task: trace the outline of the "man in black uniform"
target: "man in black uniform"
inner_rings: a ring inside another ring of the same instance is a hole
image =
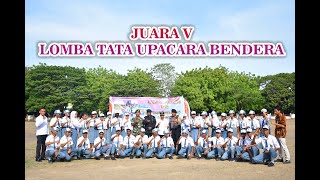
[[[152,113],[151,109],[147,109],[147,116],[144,117],[143,126],[144,124],[145,133],[148,137],[152,136],[153,133],[152,132],[153,128],[154,129],[156,125],[156,120],[155,116],[151,115],[151,111]]]
[[[181,118],[179,118],[178,114],[177,116],[177,111],[174,109],[171,110],[172,116],[169,117],[169,126],[171,133],[172,138],[174,142],[176,149],[176,155],[177,153],[180,149],[180,145],[177,144],[177,142],[181,134]]]

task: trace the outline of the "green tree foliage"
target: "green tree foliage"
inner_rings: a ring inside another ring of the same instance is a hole
[[[171,94],[171,90],[174,85],[177,75],[175,71],[175,67],[173,66],[169,63],[164,63],[160,64],[157,64],[153,67],[151,68],[150,72],[153,78],[153,79],[157,80],[160,84],[158,88],[159,91],[161,96],[164,97],[169,97]]]
[[[285,113],[294,113],[295,111],[295,73],[278,73],[280,74],[266,76],[259,78],[258,81],[260,84],[260,89],[262,90],[262,94],[265,99],[265,108],[269,110],[267,111],[273,112],[273,108],[277,105],[281,106]]]
[[[144,71],[138,68],[136,68],[132,70],[128,70],[127,76],[123,76],[119,78],[119,79],[112,87],[111,96],[128,97],[157,97],[159,96],[159,92],[158,88],[159,86],[159,82],[158,82],[151,77],[152,76],[145,71]]]

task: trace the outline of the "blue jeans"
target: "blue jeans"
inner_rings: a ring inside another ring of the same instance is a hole
[[[153,148],[153,147],[149,149],[145,155],[146,158],[151,158],[153,154],[154,153],[158,153],[158,148]]]
[[[79,147],[77,151],[78,153],[77,154],[78,158],[83,157],[85,154],[85,158],[87,158],[87,159],[91,157],[92,155],[89,150],[86,150],[82,149],[82,147],[80,147],[80,149]]]
[[[106,131],[105,136],[106,134],[106,142],[107,144],[111,144],[111,128],[108,128]]]
[[[277,154],[273,148],[270,148],[269,151],[269,153],[267,153],[263,152],[263,153],[252,158],[252,162],[255,163],[264,163],[264,161],[272,161],[270,162],[274,163],[274,160],[277,156]]]
[[[141,156],[142,151],[142,149],[145,156],[147,152],[147,149],[148,151],[147,145],[142,145],[144,146],[133,148],[133,150],[132,155],[136,154],[137,157]]]
[[[209,152],[207,156],[209,158],[213,158],[219,156],[217,157],[221,157],[223,154],[224,150],[219,146],[218,146],[214,148],[213,147],[212,151]]]
[[[231,158],[231,160],[233,160],[236,152],[236,147],[234,146],[232,147],[228,147],[228,149],[223,153],[225,154],[223,154],[221,159],[224,160]]]
[[[111,145],[107,145],[109,146],[103,146],[101,149],[101,147],[95,151],[95,156],[97,157],[99,157],[103,154],[101,153],[106,153],[104,154],[109,155],[111,150]]]
[[[133,147],[128,147],[124,150],[121,150],[120,152],[120,156],[123,157],[130,156],[130,154],[133,155]]]
[[[210,150],[207,155],[207,158],[215,158],[216,157],[215,152],[214,150]]]
[[[181,148],[178,153],[178,154],[180,157],[184,157],[185,155],[189,155],[190,154],[192,149],[191,150],[191,145],[189,144],[188,143],[187,147],[181,147]]]
[[[244,153],[244,151],[242,147],[238,146],[236,146],[235,149],[236,151],[236,155],[240,155],[240,154]]]
[[[192,128],[191,132],[191,136],[194,142],[197,142],[198,138],[198,133],[199,129],[196,128]]]
[[[224,139],[227,138],[227,131],[221,131],[222,134],[221,135]]]
[[[211,137],[216,137],[216,128],[214,128],[216,127],[212,128],[212,132]]]
[[[69,154],[68,155],[68,150],[66,149],[64,150],[63,148],[60,152],[64,153],[65,157],[66,160],[69,161],[70,161],[72,157],[77,155],[77,150],[76,149],[72,149],[71,153]]]
[[[110,151],[111,154],[120,155],[120,154],[118,154],[119,147],[115,147],[117,146],[114,144],[112,144],[111,147],[111,153]],[[121,149],[120,152],[121,153]]]
[[[55,151],[56,150],[46,150],[45,155],[46,158],[48,159],[52,159],[54,155]],[[58,152],[57,159],[62,160],[60,159],[65,159],[65,154],[61,152]]]
[[[257,156],[257,154],[258,156],[260,152],[258,148],[254,146],[253,145],[250,149],[250,150],[252,153],[253,157]],[[248,152],[244,152],[241,156],[241,158],[245,160],[250,161],[250,156]]]
[[[201,146],[196,146],[196,148],[195,146],[196,152],[199,158],[200,156],[201,158],[201,153],[202,153],[207,149]]]
[[[77,129],[73,128],[72,129],[71,137],[73,141],[73,143],[72,147],[75,151],[77,147],[75,146],[77,145],[78,133]]]
[[[170,154],[171,158],[173,154],[173,153],[175,150],[175,148],[173,147],[165,147],[167,148],[162,148],[160,149],[157,157],[160,159],[166,158],[165,157],[166,154]]]

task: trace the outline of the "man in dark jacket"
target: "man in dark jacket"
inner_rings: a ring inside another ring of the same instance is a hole
[[[180,145],[177,144],[177,142],[181,134],[181,118],[177,115],[177,111],[174,109],[171,110],[172,116],[169,117],[169,126],[171,133],[171,135],[173,139],[176,149],[176,155],[177,153],[180,149]]]
[[[144,121],[143,122],[144,128],[146,132],[145,133],[148,137],[152,136],[152,130],[155,128],[156,124],[156,120],[155,116],[151,115],[151,111],[152,113],[151,109],[148,109],[147,112],[147,116],[144,117]]]

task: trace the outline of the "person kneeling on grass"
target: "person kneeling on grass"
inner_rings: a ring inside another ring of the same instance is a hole
[[[79,160],[83,160],[82,159],[84,155],[86,159],[88,159],[92,156],[92,152],[93,150],[94,149],[90,148],[90,142],[88,136],[88,131],[89,130],[85,129],[82,131],[82,135],[77,141],[78,152],[77,157]]]
[[[106,159],[111,156],[109,156],[111,150],[111,146],[106,143],[106,138],[104,136],[104,131],[102,130],[99,131],[99,136],[94,140],[95,156],[96,160],[100,160],[102,154],[102,156]]]
[[[112,160],[116,160],[115,158],[115,154],[117,158],[118,156],[119,158],[120,154],[123,144],[123,138],[121,134],[121,129],[120,127],[116,127],[116,131],[115,131],[116,133],[111,136],[112,147],[111,150],[111,158]]]
[[[135,143],[133,149],[133,155],[136,154],[136,158],[140,158],[140,157],[142,153],[143,150],[143,156],[145,156],[147,152],[148,148],[147,147],[148,141],[148,137],[149,136],[145,135],[145,129],[143,128],[142,127],[139,131],[139,135],[136,136]]]
[[[270,126],[266,125],[263,127],[264,137],[261,137],[261,141],[257,144],[259,148],[263,149],[264,150],[262,154],[259,155],[252,158],[252,162],[253,164],[264,163],[264,164],[270,166],[268,167],[274,166],[274,160],[277,156],[276,150],[277,151],[280,147],[280,146],[276,138],[273,136],[269,134],[269,127]],[[255,141],[254,139],[253,141]]]
[[[172,137],[169,137],[169,130],[165,129],[163,132],[164,136],[162,137],[160,143],[159,141],[158,147],[160,147],[159,152],[157,158],[160,159],[164,159],[166,156],[166,154],[170,154],[168,156],[172,161],[173,157],[172,157],[175,150],[174,145],[174,143]]]
[[[236,161],[238,162],[242,161],[242,158],[241,157],[243,153],[245,153],[244,149],[245,145],[246,129],[241,129],[240,134],[241,132],[241,136],[239,138],[235,148],[236,150]]]
[[[218,129],[216,131],[216,136],[211,139],[211,149],[212,149],[209,153],[208,151],[207,158],[209,159],[216,158],[217,161],[220,161],[221,159],[222,154],[223,156],[224,150],[222,146],[225,142],[224,139],[221,135],[221,131],[222,130]]]
[[[234,157],[235,159],[236,147],[236,143],[238,142],[238,138],[235,137],[233,132],[234,132],[233,128],[229,128],[228,131],[228,136],[225,140],[225,142],[223,146],[225,149],[224,155],[223,153],[221,160],[222,158],[222,160],[226,160],[228,159],[233,162],[235,162],[235,161]]]
[[[182,132],[182,134],[177,142],[177,144],[181,144],[181,148],[178,153],[178,158],[182,158],[187,157],[187,160],[190,160],[192,155],[191,152],[195,152],[194,149],[194,143],[193,139],[189,136],[188,135],[188,131],[186,130]]]
[[[161,139],[159,135],[158,134],[158,129],[156,128],[155,127],[152,131],[153,135],[149,137],[148,142],[149,149],[148,150],[144,158],[152,158],[156,155],[154,154],[158,154],[158,149],[159,151],[158,144],[158,143]]]
[[[48,136],[47,137],[45,141],[46,149],[45,155],[48,160],[49,163],[51,163],[56,160],[56,159],[61,161],[62,160],[65,158],[65,154],[61,152],[60,151],[60,140],[58,136],[57,137],[58,132],[58,128],[56,127],[51,128],[52,134]]]
[[[197,141],[197,146],[195,147],[197,155],[198,156],[197,159],[200,160],[202,156],[202,152],[204,156],[206,156],[210,149],[211,145],[209,139],[209,137],[207,137],[207,132],[206,130],[202,130],[201,138],[200,136]]]
[[[70,128],[66,128],[65,131],[65,135],[61,138],[60,142],[60,146],[61,150],[60,152],[64,153],[66,162],[67,161],[70,162],[73,157],[76,156],[77,156],[77,150],[73,148],[73,140],[71,136],[71,130]]]

